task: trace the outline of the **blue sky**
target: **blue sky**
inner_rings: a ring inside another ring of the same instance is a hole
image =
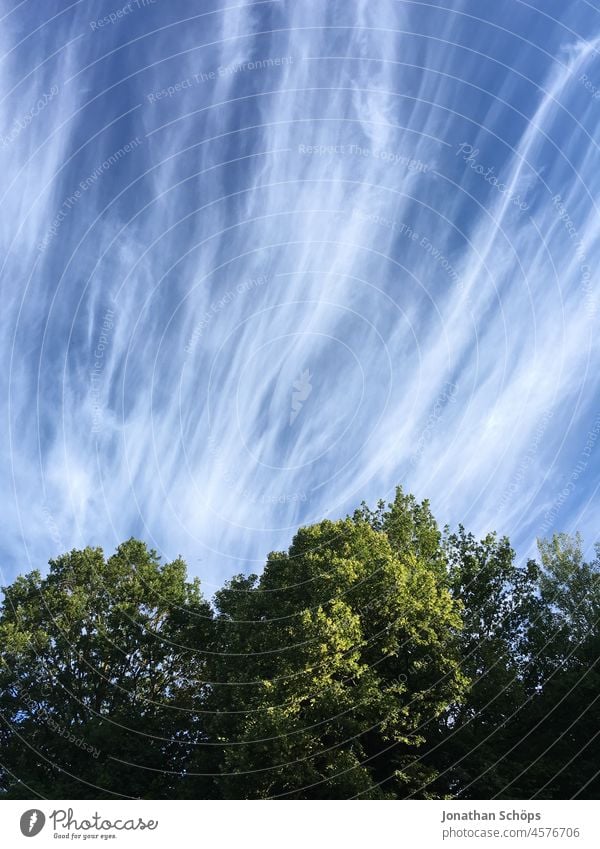
[[[286,547],[298,525],[350,512],[361,501],[391,496],[396,483],[430,501],[440,522],[509,533],[521,557],[533,553],[536,536],[580,529],[589,550],[596,538],[600,441],[598,253],[599,237],[600,14],[590,2],[409,2],[378,0],[192,4],[178,0],[26,3],[1,3],[0,117],[2,284],[2,418],[0,563],[3,583],[65,549],[96,543],[110,550],[129,535],[141,536],[168,558],[181,552],[209,591],[233,573],[258,569],[268,551]]]

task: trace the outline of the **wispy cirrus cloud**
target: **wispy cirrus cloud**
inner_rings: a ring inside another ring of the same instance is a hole
[[[243,3],[214,9],[156,2],[107,25],[90,26],[112,10],[49,4],[41,23],[27,3],[3,13],[0,131],[3,135],[2,277],[4,316],[2,394],[6,432],[0,470],[6,495],[2,519],[3,567],[8,575],[68,547],[92,543],[110,547],[129,534],[142,535],[169,557],[181,551],[208,584],[261,563],[266,551],[286,545],[296,525],[351,510],[359,501],[387,495],[397,482],[431,500],[441,521],[509,532],[524,555],[546,526],[581,530],[592,543],[598,462],[593,450],[567,497],[556,507],[598,416],[596,276],[598,245],[596,131],[600,105],[581,78],[599,78],[597,20],[567,8],[558,19],[515,0],[513,16],[465,2],[442,7],[398,2],[327,4],[303,2]],[[11,141],[15,116],[32,115]],[[55,86],[57,92],[38,110],[34,105]]]

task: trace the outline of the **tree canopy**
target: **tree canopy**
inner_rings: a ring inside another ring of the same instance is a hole
[[[190,580],[182,558],[166,564],[141,541],[130,539],[107,558],[99,547],[74,550],[50,562],[48,574],[32,571],[5,588],[0,617],[0,794],[6,798],[548,798],[597,798],[600,718],[600,550],[590,563],[583,558],[581,539],[562,534],[539,543],[539,558],[519,563],[508,539],[489,534],[480,541],[462,527],[453,532],[438,527],[428,505],[398,489],[393,503],[359,508],[352,517],[300,528],[287,551],[270,553],[261,574],[240,574],[229,580],[210,602],[203,597],[198,579]]]

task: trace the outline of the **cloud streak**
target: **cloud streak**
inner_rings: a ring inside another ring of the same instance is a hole
[[[389,495],[397,482],[431,501],[440,521],[509,532],[524,557],[540,533],[579,527],[592,544],[599,460],[589,442],[598,414],[598,152],[596,141],[600,106],[589,86],[600,79],[598,14],[587,9],[539,10],[516,1],[483,17],[476,4],[369,3],[265,2],[199,8],[157,1],[112,21],[108,4],[92,20],[85,4],[49,4],[41,24],[28,3],[3,11],[0,126],[3,174],[2,256],[3,352],[2,564],[4,579],[73,545],[113,545],[129,535],[141,535],[169,558],[180,552],[210,587],[235,572],[259,568],[267,551],[287,545],[297,525],[350,511],[362,500]],[[586,466],[571,480],[584,451]]]

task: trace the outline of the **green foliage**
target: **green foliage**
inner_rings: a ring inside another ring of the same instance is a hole
[[[600,549],[592,562],[585,562],[579,538],[560,535],[539,543],[540,560],[518,563],[508,539],[491,534],[479,541],[461,526],[454,532],[439,530],[428,505],[398,489],[392,504],[363,505],[348,519],[300,528],[288,551],[270,553],[261,575],[236,575],[217,593],[212,606],[203,599],[198,581],[189,579],[182,559],[165,564],[141,542],[129,539],[107,560],[100,549],[74,550],[51,562],[45,578],[36,570],[7,586],[0,614],[0,793],[9,798],[372,798],[596,798],[600,789],[598,776],[600,713]]]
[[[578,798],[597,799],[600,791],[600,549],[592,562],[584,562],[580,538],[558,533],[552,540],[539,542],[541,564],[539,570],[540,603],[539,614],[530,624],[531,662],[524,676],[530,698],[525,706],[512,756],[516,766],[514,779],[506,793],[541,798]]]
[[[6,590],[0,625],[1,664],[0,687],[2,785],[10,796],[21,797],[34,793],[49,797],[114,798],[121,796],[166,796],[175,789],[174,776],[162,774],[166,763],[175,772],[183,768],[190,746],[195,723],[191,710],[201,699],[196,676],[205,663],[204,648],[212,613],[202,598],[198,582],[186,583],[186,567],[181,559],[161,566],[156,554],[139,541],[129,540],[106,561],[101,549],[75,550],[51,562],[48,576],[42,579],[38,571],[18,579]]]
[[[395,555],[386,534],[372,529],[364,520],[327,522],[299,530],[288,553],[271,553],[261,579],[234,578],[216,597],[220,643],[214,679],[228,684],[214,687],[209,703],[218,718],[214,732],[224,743],[225,796],[346,798],[357,794],[371,799],[403,794],[418,784],[423,770],[412,766],[423,739],[422,728],[461,695],[465,682],[459,670],[456,635],[461,624],[457,605],[416,553],[408,551],[402,559]]]

